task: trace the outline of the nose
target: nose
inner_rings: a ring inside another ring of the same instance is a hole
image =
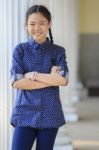
[[[39,30],[40,29],[40,25],[35,25],[35,30]]]

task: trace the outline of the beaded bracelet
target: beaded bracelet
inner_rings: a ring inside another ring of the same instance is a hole
[[[37,73],[38,72],[33,71],[31,76],[31,80],[34,81],[36,79]]]

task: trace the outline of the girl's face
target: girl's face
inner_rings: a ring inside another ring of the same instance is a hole
[[[41,43],[45,41],[46,39],[47,34],[49,29],[51,26],[51,22],[47,22],[49,21],[40,13],[34,13],[30,15],[28,19],[27,26],[27,30],[30,36],[34,38],[33,39],[39,43]]]

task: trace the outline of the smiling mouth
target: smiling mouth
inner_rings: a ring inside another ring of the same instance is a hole
[[[33,33],[36,35],[41,35],[41,33]]]

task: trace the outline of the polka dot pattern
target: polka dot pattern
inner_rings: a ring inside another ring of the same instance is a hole
[[[11,120],[11,124],[14,126],[28,127],[41,128],[56,128],[61,126],[66,123],[65,122],[65,121],[60,100],[59,91],[59,87],[49,87],[45,88],[39,89],[28,91],[30,90],[24,90],[18,89],[16,95],[16,102],[12,112]],[[14,51],[13,52],[12,62],[11,75],[13,79],[13,81],[17,80],[22,77],[25,73],[33,71],[35,71],[43,73],[50,73],[51,69],[53,65],[60,65],[63,71],[62,75],[65,77],[68,70],[66,59],[65,51],[63,47],[53,44],[48,40],[42,44],[39,44],[32,39],[29,39],[29,41],[25,43],[21,43],[15,47]],[[53,62],[54,59],[54,64]]]

